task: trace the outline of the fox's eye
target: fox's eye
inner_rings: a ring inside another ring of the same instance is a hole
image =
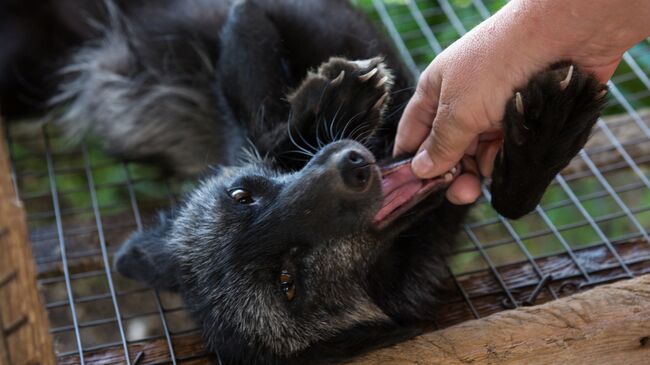
[[[295,294],[295,288],[293,279],[291,275],[287,270],[283,270],[280,275],[279,279],[281,288],[285,295],[288,301],[290,301],[294,298]]]
[[[252,195],[249,191],[242,189],[234,189],[229,192],[231,197],[232,198],[236,201],[241,204],[250,204],[254,202]]]

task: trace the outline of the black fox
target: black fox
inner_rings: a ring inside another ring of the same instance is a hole
[[[125,158],[155,160],[181,175],[202,176],[198,186],[173,212],[162,214],[156,226],[133,234],[114,257],[117,270],[122,274],[157,287],[179,291],[202,329],[207,348],[228,364],[299,364],[341,358],[416,335],[433,317],[445,272],[444,259],[469,208],[448,203],[443,190],[462,171],[460,164],[441,177],[423,181],[408,177],[408,156],[393,158],[389,155],[402,109],[412,93],[414,80],[387,40],[347,0],[250,0],[231,3],[223,0],[191,0],[95,2],[69,1],[38,1],[37,10],[45,6],[58,9],[47,16],[18,1],[0,5],[0,17],[12,21],[0,31],[0,39],[9,39],[17,24],[41,24],[14,43],[15,47],[0,51],[0,98],[6,115],[15,117],[57,106],[55,116],[70,133],[100,135],[109,150]],[[535,208],[548,184],[585,143],[604,103],[606,87],[568,62],[558,62],[518,89],[505,107],[504,142],[496,160],[491,189],[494,208],[505,217],[517,218]]]

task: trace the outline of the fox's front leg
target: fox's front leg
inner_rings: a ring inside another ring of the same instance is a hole
[[[504,143],[496,158],[491,186],[492,204],[499,214],[509,218],[518,218],[533,210],[540,201],[546,189],[553,179],[584,146],[605,104],[606,86],[570,63],[563,62],[553,65],[549,69],[534,76],[523,89],[516,91],[512,99],[508,102],[503,122],[504,132]]]
[[[221,48],[217,67],[220,96],[229,107],[237,120],[245,126],[249,137],[262,153],[268,153],[275,142],[285,131],[283,127],[290,109],[285,96],[290,87],[292,77],[279,30],[263,8],[252,1],[241,1],[231,7],[226,23],[221,30]]]

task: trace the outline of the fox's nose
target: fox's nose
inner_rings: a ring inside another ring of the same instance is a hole
[[[364,190],[370,182],[371,174],[371,166],[373,159],[367,152],[354,148],[349,148],[349,149],[340,154],[339,160],[337,163],[337,167],[340,173],[345,186],[351,189],[359,191]]]

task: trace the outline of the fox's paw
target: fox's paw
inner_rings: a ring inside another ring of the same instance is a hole
[[[517,90],[507,105],[503,121],[504,135],[504,143],[496,157],[491,188],[493,206],[501,214],[509,218],[517,218],[533,210],[540,201],[545,190],[557,173],[562,170],[586,143],[592,129],[600,114],[605,103],[607,88],[592,77],[570,63],[562,62],[552,66],[548,69],[535,75],[523,89]]]
[[[334,57],[320,66],[316,72],[310,72],[300,87],[288,97],[295,117],[301,120],[305,118],[316,118],[315,126],[325,124],[333,138],[345,138],[358,139],[371,133],[378,125],[388,102],[393,79],[392,75],[379,57],[365,60],[350,60]]]

